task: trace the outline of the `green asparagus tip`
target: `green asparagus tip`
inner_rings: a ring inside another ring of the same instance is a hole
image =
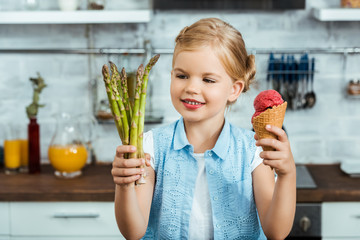
[[[138,69],[139,76],[141,76],[141,79],[144,73],[144,65],[142,64],[141,63]]]
[[[157,62],[160,57],[160,54],[159,54],[155,55],[155,56],[151,58],[150,63],[152,65],[153,65]]]
[[[117,73],[118,71],[116,64],[112,63],[114,62],[109,61],[110,67],[111,72],[113,73]]]
[[[124,79],[128,79],[127,78],[126,72],[124,67],[123,66],[121,73],[121,74]]]
[[[102,68],[102,73],[104,77],[104,81],[106,82],[109,78],[109,69],[107,65],[105,63]]]

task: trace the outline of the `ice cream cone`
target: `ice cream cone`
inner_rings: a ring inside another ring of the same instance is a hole
[[[259,139],[268,138],[273,139],[277,139],[277,136],[272,133],[271,133],[265,129],[266,125],[272,125],[281,128],[284,120],[285,113],[287,106],[287,102],[285,102],[281,104],[270,109],[268,109],[263,112],[257,116],[253,118],[253,127]],[[263,147],[264,152],[265,151],[270,151],[275,150],[271,147],[265,146],[267,147]]]

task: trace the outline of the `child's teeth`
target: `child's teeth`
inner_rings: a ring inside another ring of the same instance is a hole
[[[201,103],[196,102],[186,101],[185,102],[192,105],[199,105]]]

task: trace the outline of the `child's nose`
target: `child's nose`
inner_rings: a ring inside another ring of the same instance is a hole
[[[195,79],[189,79],[188,84],[186,86],[185,90],[187,93],[196,94],[200,93],[200,86],[199,81],[198,81]]]

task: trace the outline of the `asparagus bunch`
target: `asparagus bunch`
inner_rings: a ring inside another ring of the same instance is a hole
[[[141,64],[137,70],[136,75],[136,86],[133,92],[128,86],[126,70],[123,67],[120,73],[117,67],[114,63],[110,62],[110,68],[105,64],[102,69],[103,77],[110,106],[117,130],[123,145],[132,145],[137,147],[137,151],[124,157],[127,158],[144,158],[143,145],[143,137],[145,113],[146,95],[149,72],[159,59],[160,55],[158,54],[151,58],[146,67]],[[141,178],[135,184],[141,184],[145,183],[145,174],[143,174]]]

